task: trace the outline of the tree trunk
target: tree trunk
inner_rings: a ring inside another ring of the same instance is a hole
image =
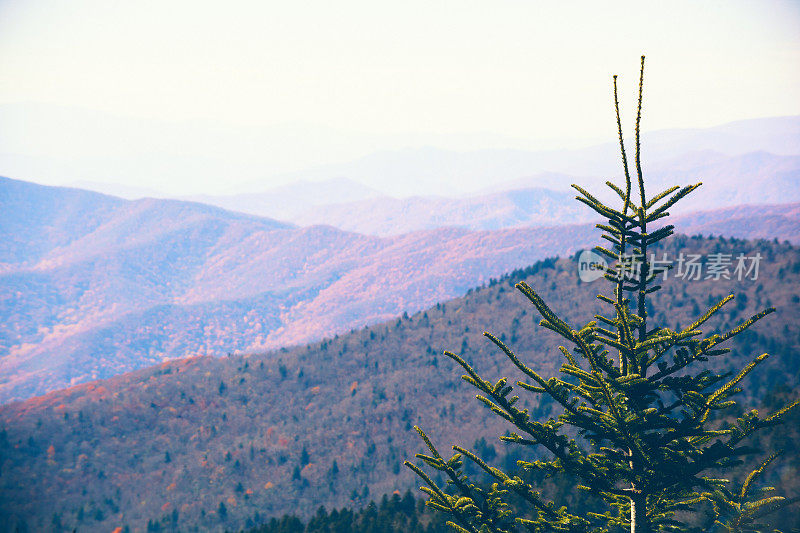
[[[646,515],[647,510],[646,503],[646,495],[642,494],[637,494],[631,498],[631,520],[630,533],[652,533],[650,523],[648,518]]]

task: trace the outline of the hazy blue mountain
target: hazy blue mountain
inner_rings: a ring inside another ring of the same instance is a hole
[[[79,180],[72,183],[67,184],[68,187],[83,189],[131,200],[146,198],[166,198],[170,196],[163,192],[153,188],[139,187],[122,184],[83,180]]]
[[[455,226],[478,230],[576,223],[593,220],[592,213],[571,199],[575,194],[569,187],[572,182],[596,190],[598,196],[613,201],[615,194],[601,184],[603,180],[556,173],[543,173],[493,185],[493,189],[476,195],[455,197],[417,196],[399,199],[389,197],[373,198],[352,202],[323,204],[290,212],[266,209],[253,212],[289,220],[299,225],[328,224],[343,229],[368,234],[385,236],[445,226]],[[681,213],[721,208],[745,204],[776,204],[800,201],[800,156],[784,156],[763,152],[753,152],[732,156],[712,151],[687,153],[683,156],[644,167],[650,188],[661,190],[675,183],[703,183],[701,190],[686,199],[674,212]]]
[[[385,197],[354,202],[318,206],[288,219],[300,225],[327,224],[346,230],[382,236],[399,234],[447,226],[463,227],[475,230],[490,230],[531,226],[550,226],[558,224],[573,224],[596,219],[591,212],[572,200],[574,193],[538,188],[530,188],[462,198],[428,197],[414,197],[399,199]]]
[[[480,191],[519,188],[519,183],[503,185],[511,180],[539,174],[564,174],[578,177],[578,181],[605,179],[620,174],[619,144],[610,142],[599,145],[567,150],[530,151],[505,149],[493,150],[454,151],[428,147],[378,152],[344,164],[323,166],[285,175],[284,179],[317,181],[334,176],[345,176],[397,197],[425,194],[452,196]],[[650,167],[659,168],[690,153],[709,151],[732,156],[761,151],[784,155],[800,155],[800,115],[739,121],[711,128],[666,130],[644,133],[642,139],[645,157]],[[547,184],[539,183],[531,186],[552,188],[553,181]]]
[[[273,188],[263,192],[217,196],[197,195],[185,199],[211,204],[235,211],[285,220],[294,220],[301,219],[322,205],[364,201],[380,197],[383,193],[346,178],[333,178],[318,182],[300,181]],[[336,227],[347,229],[341,225]]]
[[[287,125],[270,127],[240,126],[200,120],[173,122],[114,116],[87,109],[31,104],[0,104],[0,174],[41,182],[56,183],[92,182],[122,183],[139,188],[160,190],[171,195],[265,192],[279,183],[347,178],[394,197],[421,195],[455,196],[475,193],[503,182],[542,173],[556,173],[605,179],[620,172],[613,124],[609,124],[609,143],[570,150],[496,149],[455,151],[436,148],[437,139],[427,139],[351,134],[308,125]],[[800,155],[800,116],[744,120],[709,128],[655,131],[643,133],[645,160],[651,166],[693,152],[710,150],[733,156],[759,150],[782,155]],[[503,146],[503,142],[487,137],[483,143],[469,142],[469,146]],[[452,138],[441,145],[460,146]],[[337,164],[321,164],[326,161],[345,161]],[[408,146],[401,150],[387,147]]]

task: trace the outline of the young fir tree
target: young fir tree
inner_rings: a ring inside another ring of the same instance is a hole
[[[702,369],[702,363],[730,352],[720,345],[774,311],[773,307],[760,312],[725,334],[704,335],[699,328],[735,297],[730,294],[681,331],[648,322],[648,296],[659,289],[657,275],[648,259],[648,249],[673,233],[673,226],[657,224],[674,204],[701,185],[674,187],[648,197],[640,160],[640,129],[644,60],[642,56],[635,134],[635,184],[631,178],[622,133],[615,75],[614,98],[625,183],[622,187],[606,183],[619,197],[621,208],[612,208],[576,185],[580,200],[608,221],[597,226],[612,246],[595,248],[611,260],[604,277],[610,282],[609,295],[597,295],[608,310],[583,326],[570,325],[556,315],[531,287],[521,282],[516,287],[530,300],[542,318],[540,325],[563,338],[561,377],[543,378],[495,336],[483,333],[526,377],[516,384],[527,393],[550,396],[564,411],[558,418],[541,422],[531,419],[527,409],[520,408],[506,377],[494,383],[483,379],[460,355],[444,352],[466,370],[465,380],[481,391],[476,398],[515,427],[515,432],[499,438],[518,445],[544,448],[547,459],[518,462],[523,470],[541,470],[547,474],[568,473],[582,481],[578,488],[595,494],[609,505],[604,511],[579,516],[547,499],[521,477],[501,471],[460,446],[453,446],[456,455],[444,459],[421,429],[415,427],[432,453],[416,455],[429,467],[446,475],[448,485],[440,488],[421,467],[407,461],[406,465],[424,480],[429,506],[451,514],[450,526],[459,532],[496,533],[519,531],[611,531],[629,527],[632,533],[685,530],[758,531],[761,517],[794,501],[752,490],[753,483],[774,456],[766,460],[734,491],[727,480],[711,476],[741,462],[741,456],[755,451],[742,442],[759,429],[777,424],[798,401],[762,419],[754,409],[732,423],[710,421],[711,412],[735,405],[740,383],[768,354],[759,355],[735,376]],[[489,487],[472,482],[463,472],[463,458],[475,463],[495,482]],[[698,526],[701,517],[692,515],[704,509],[713,517]]]

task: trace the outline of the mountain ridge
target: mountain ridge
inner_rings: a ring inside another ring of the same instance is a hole
[[[455,226],[478,230],[565,224],[593,220],[592,214],[570,200],[574,195],[571,184],[593,188],[604,180],[587,175],[577,176],[555,172],[545,172],[530,176],[503,181],[494,178],[492,187],[476,193],[454,195],[370,196],[343,202],[328,194],[324,202],[297,200],[298,194],[280,204],[259,202],[257,194],[251,202],[245,197],[203,197],[204,201],[227,208],[238,207],[249,213],[283,219],[299,225],[326,224],[364,234],[387,236],[444,226]],[[676,209],[677,214],[744,204],[774,204],[800,201],[800,155],[778,155],[764,151],[754,151],[733,155],[711,150],[699,151],[695,150],[648,165],[644,169],[650,187],[665,189],[677,180],[688,183],[703,182],[702,194],[691,196]],[[598,197],[614,202],[613,192],[599,186]],[[521,205],[519,196],[528,196]]]

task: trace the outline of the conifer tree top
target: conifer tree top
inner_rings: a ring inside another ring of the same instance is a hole
[[[636,533],[724,528],[733,531],[758,531],[761,516],[795,501],[752,492],[752,484],[775,456],[770,456],[734,491],[728,480],[715,478],[713,473],[728,469],[754,450],[746,441],[757,430],[780,423],[782,417],[796,402],[765,417],[751,410],[732,423],[712,422],[712,413],[735,405],[743,379],[769,356],[761,353],[735,375],[712,371],[706,364],[710,358],[726,357],[730,351],[723,344],[776,310],[768,307],[729,331],[707,335],[700,328],[735,297],[729,294],[681,330],[652,323],[648,315],[651,295],[660,289],[657,272],[647,254],[653,246],[672,235],[674,226],[662,224],[672,206],[699,187],[701,183],[672,187],[653,195],[648,192],[642,169],[640,137],[645,57],[641,61],[632,164],[628,163],[617,92],[617,77],[613,76],[613,92],[624,183],[605,183],[618,197],[619,208],[612,206],[575,184],[578,200],[606,219],[598,226],[607,244],[594,249],[611,262],[604,273],[609,292],[598,295],[606,310],[582,325],[567,323],[524,281],[516,286],[542,316],[539,325],[562,338],[560,375],[545,379],[494,334],[483,333],[517,368],[523,377],[514,384],[523,391],[515,395],[507,377],[493,383],[482,378],[459,353],[444,352],[467,372],[463,379],[478,389],[477,399],[512,426],[514,432],[499,438],[516,445],[546,450],[546,458],[519,462],[522,472],[537,470],[554,475],[567,472],[582,481],[578,488],[599,496],[608,507],[580,516],[542,494],[522,477],[493,467],[465,448],[454,446],[455,456],[445,459],[421,429],[416,428],[431,453],[416,456],[429,467],[447,475],[447,487],[439,487],[418,464],[405,463],[426,482],[421,489],[429,495],[428,505],[452,515],[451,528],[460,532],[563,531],[617,531],[624,528]],[[550,396],[562,409],[560,416],[544,421],[533,420],[520,398]],[[465,458],[478,466],[494,481],[490,489],[469,480],[462,467]],[[692,517],[705,508],[714,520],[702,524]]]

